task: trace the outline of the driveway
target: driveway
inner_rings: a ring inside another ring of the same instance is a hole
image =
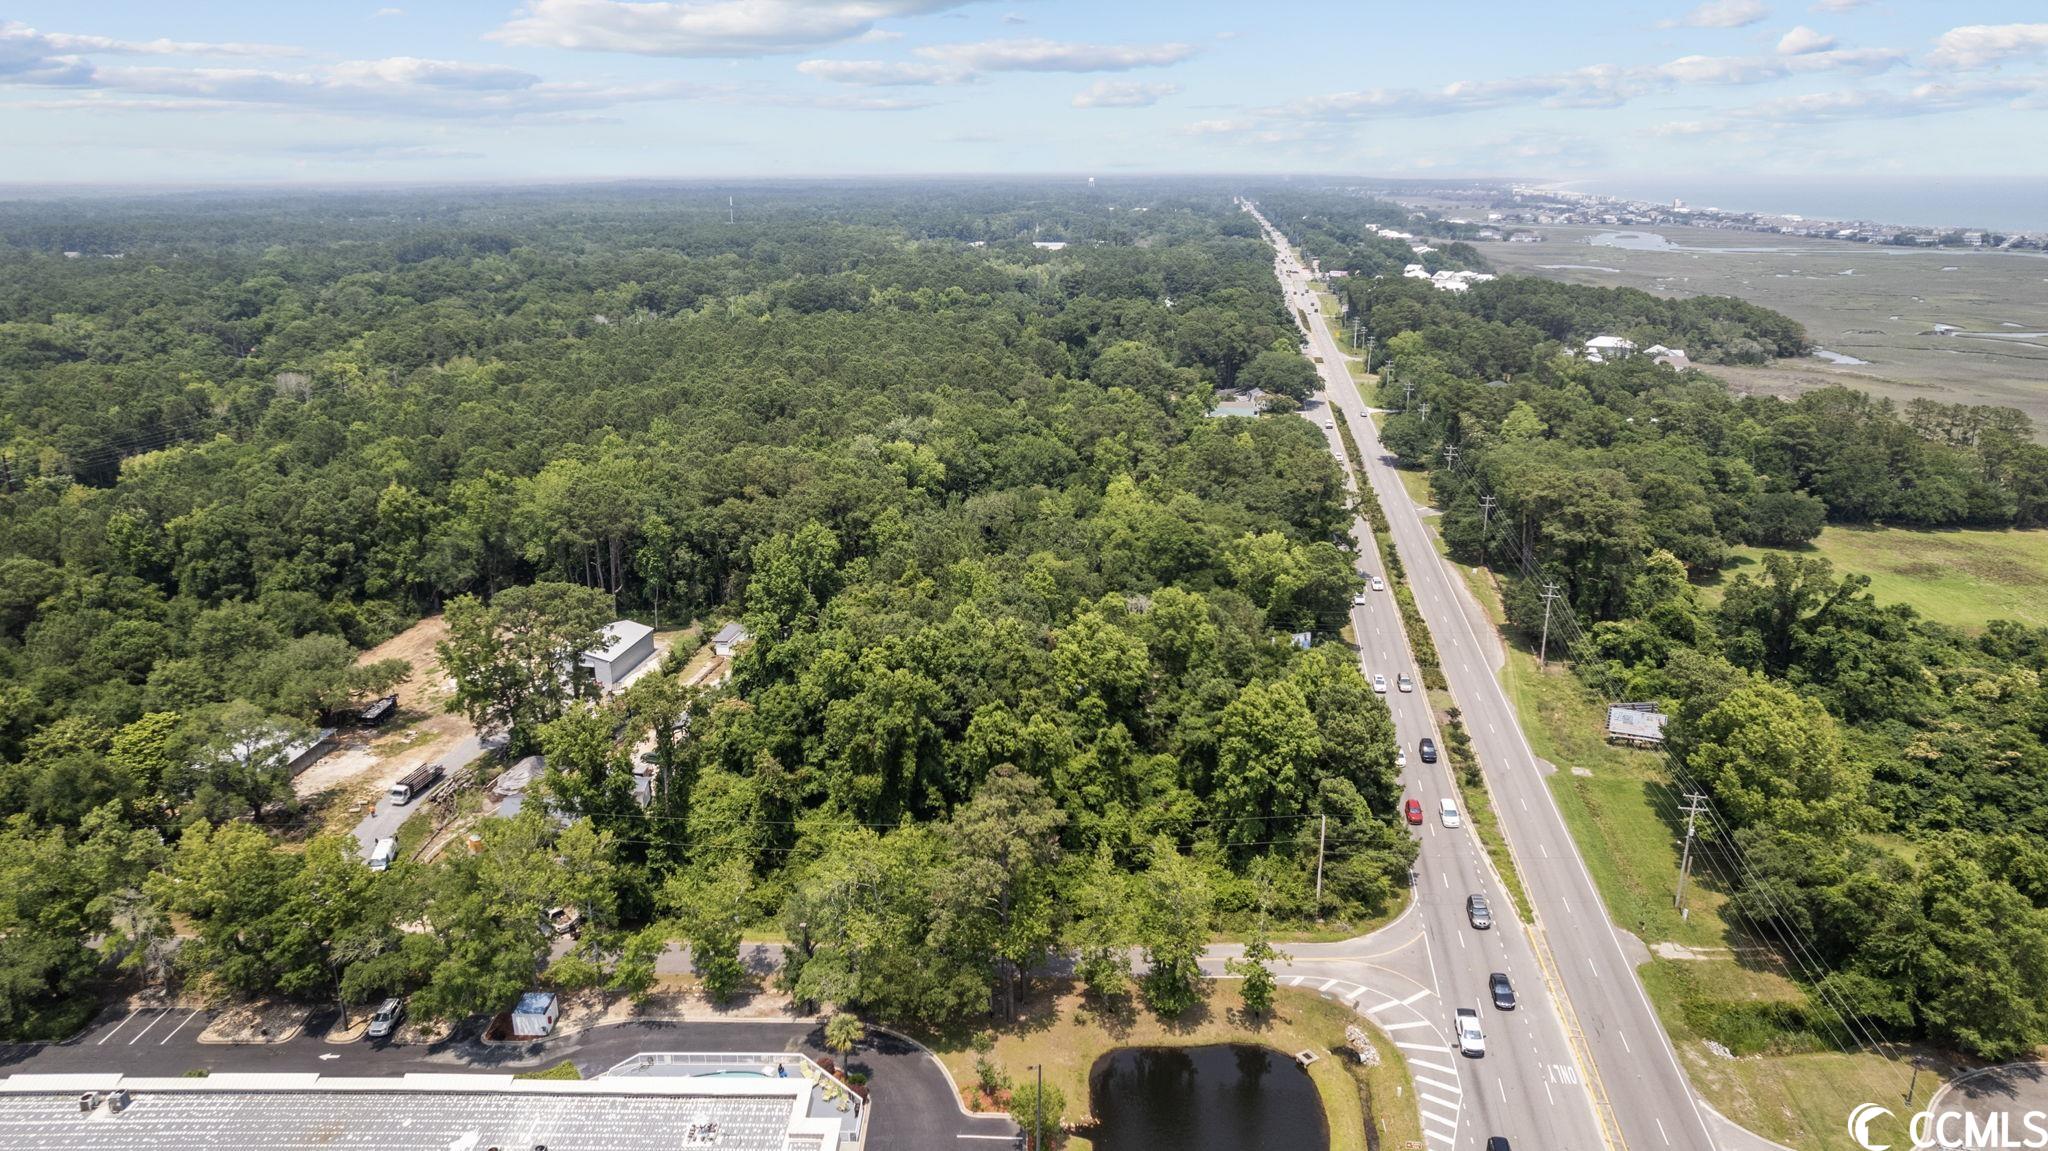
[[[397,1076],[415,1072],[517,1072],[571,1060],[585,1076],[595,1076],[634,1054],[657,1051],[800,1051],[815,1058],[826,1056],[820,1024],[802,1021],[686,1022],[640,1021],[609,1025],[526,1044],[484,1044],[477,1039],[482,1023],[467,1024],[445,1041],[429,1045],[358,1043],[334,1046],[315,1038],[329,1020],[316,1014],[303,1035],[281,1044],[223,1045],[196,1042],[211,1014],[189,1009],[117,1009],[100,1018],[85,1034],[61,1044],[0,1046],[0,1075],[117,1071],[126,1075],[176,1077],[191,1071],[302,1072],[352,1076]],[[950,1085],[934,1059],[909,1042],[876,1031],[845,1061],[852,1069],[868,1072],[874,1104],[870,1146],[887,1151],[952,1151],[1005,1146],[1015,1140],[1016,1128],[1004,1118],[971,1118],[960,1110]]]

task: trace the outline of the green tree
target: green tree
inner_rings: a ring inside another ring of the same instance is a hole
[[[1209,875],[1200,863],[1174,850],[1168,843],[1154,845],[1151,862],[1140,883],[1139,937],[1149,969],[1143,981],[1147,1002],[1162,1018],[1176,1018],[1194,1007],[1201,1000],[1199,959],[1206,946],[1214,897]]]
[[[1868,767],[1847,754],[1835,720],[1819,704],[1771,681],[1755,678],[1734,687],[1695,720],[1683,715],[1673,740],[1687,767],[1712,794],[1719,808],[1736,827],[1761,824],[1844,833],[1861,821],[1870,780]]]
[[[488,603],[466,595],[450,602],[447,609],[448,637],[436,646],[440,666],[455,682],[448,709],[463,714],[482,731],[510,733],[517,747],[529,746],[540,726],[561,716],[575,697],[580,655],[602,645],[602,627],[611,616],[610,598],[596,589],[565,583],[539,583],[505,589]]]
[[[825,1045],[839,1056],[842,1063],[866,1037],[866,1027],[857,1015],[844,1011],[838,1011],[828,1018],[824,1030]]]
[[[1011,1092],[1008,1113],[1024,1134],[1031,1151],[1040,1151],[1048,1139],[1057,1138],[1064,1125],[1064,1111],[1066,1104],[1063,1093],[1057,1085],[1044,1085],[1034,1079],[1022,1082]]]
[[[1273,948],[1268,938],[1263,913],[1239,956],[1225,960],[1226,971],[1241,978],[1240,993],[1246,1011],[1254,1016],[1264,1016],[1270,1013],[1277,984],[1271,966],[1274,961],[1286,961],[1286,957]]]
[[[679,871],[667,878],[659,901],[689,943],[692,963],[707,997],[723,1003],[746,984],[749,975],[740,957],[742,931],[752,916],[756,883],[751,865],[743,858],[729,857],[703,871]]]

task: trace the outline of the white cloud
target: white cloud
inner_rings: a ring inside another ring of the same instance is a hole
[[[668,56],[711,57],[745,57],[800,52],[861,37],[882,20],[936,13],[958,8],[975,0],[675,0],[669,3],[634,0],[530,0],[518,15],[486,36],[511,45]]]
[[[1798,75],[1840,71],[1874,74],[1887,71],[1905,62],[1905,53],[1887,49],[1834,49],[1771,57],[1725,57],[1689,56],[1668,62],[1655,70],[1659,76],[1679,83],[1714,85],[1739,85],[1761,83]]]
[[[954,65],[897,61],[812,59],[797,64],[797,71],[816,78],[838,83],[868,86],[926,86],[964,83],[972,79],[970,71]]]
[[[1102,80],[1076,94],[1071,101],[1075,108],[1127,108],[1151,106],[1163,98],[1180,92],[1180,85],[1168,83],[1148,83]]]
[[[1868,5],[1873,0],[1816,0],[1811,10],[1818,13],[1830,13],[1837,14],[1850,12]]]
[[[2048,23],[1976,25],[1954,28],[1937,38],[1928,62],[1940,67],[1954,69],[1974,69],[2016,58],[2048,53]]]
[[[1015,39],[936,45],[916,49],[925,58],[947,61],[977,71],[1096,72],[1113,72],[1177,64],[1197,53],[1195,46],[1182,43],[1127,45],[1058,42],[1041,39]]]
[[[1788,32],[1780,39],[1776,51],[1783,55],[1801,55],[1829,50],[1836,45],[1835,37],[1824,34],[1801,24]]]
[[[1761,21],[1769,15],[1769,9],[1758,0],[1707,0],[1677,20],[1663,22],[1666,27],[1675,26],[1714,29],[1729,29],[1747,26]]]
[[[0,76],[9,75],[9,63],[88,54],[252,57],[298,56],[301,50],[290,46],[256,43],[175,41],[161,38],[147,41],[124,40],[104,36],[41,32],[26,24],[13,21],[0,21]]]
[[[405,10],[398,7],[382,7],[372,13],[372,18],[393,18],[405,15]]]

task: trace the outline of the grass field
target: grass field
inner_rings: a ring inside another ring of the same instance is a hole
[[[1084,1118],[1090,1111],[1088,1077],[1097,1059],[1113,1049],[1134,1046],[1193,1046],[1217,1044],[1257,1044],[1287,1053],[1313,1048],[1324,1057],[1310,1067],[1330,1127],[1332,1151],[1365,1151],[1365,1116],[1372,1114],[1381,1149],[1418,1146],[1422,1137],[1412,1082],[1401,1052],[1369,1022],[1340,1004],[1301,989],[1278,988],[1269,1020],[1245,1018],[1235,980],[1205,981],[1205,1001],[1183,1017],[1165,1022],[1139,1005],[1112,1016],[1091,1011],[1075,991],[1061,990],[1033,1001],[1021,1022],[997,1033],[992,1057],[1013,1080],[1021,1082],[1027,1067],[1043,1063],[1047,1083],[1064,1093],[1069,1122]],[[920,1036],[939,1056],[963,1090],[972,1090],[976,1081],[974,1049],[964,1038]],[[1331,1055],[1343,1050],[1348,1025],[1361,1025],[1380,1053],[1380,1066],[1365,1069],[1348,1057]],[[1077,1135],[1067,1146],[1087,1149],[1091,1142]]]
[[[1839,570],[1869,575],[1872,593],[1882,603],[1904,603],[1928,619],[1971,631],[1981,630],[1990,619],[2007,618],[2035,626],[2048,626],[2048,531],[1948,530],[1943,531],[1829,526],[1811,546],[1790,553],[1825,557]],[[1706,589],[1710,601],[1718,600],[1721,586],[1737,572],[1756,569],[1765,548],[1738,549],[1738,565],[1726,572],[1721,585]]]
[[[1663,295],[1730,294],[1782,312],[1803,323],[1816,344],[1869,362],[1839,367],[1814,358],[1761,369],[1707,369],[1739,389],[1780,395],[1830,383],[1854,386],[1902,403],[1917,398],[2018,407],[2034,418],[2038,433],[2048,433],[2048,339],[2028,336],[2048,330],[2048,260],[2036,254],[1955,250],[1917,251],[1843,242],[1683,228],[1626,229],[1666,236],[1676,247],[1642,250],[1590,243],[1615,228],[1545,226],[1543,244],[1483,244],[1483,253],[1503,270],[1586,284],[1634,287]],[[1961,334],[1940,334],[1937,323],[1959,329]]]

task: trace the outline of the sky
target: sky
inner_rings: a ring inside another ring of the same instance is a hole
[[[168,185],[476,182],[963,173],[1299,172],[1583,179],[1601,174],[2048,178],[2048,6],[2037,0],[1675,0],[1513,2],[1352,0],[1287,5],[1141,0],[518,0],[276,0],[0,2],[0,183]]]

